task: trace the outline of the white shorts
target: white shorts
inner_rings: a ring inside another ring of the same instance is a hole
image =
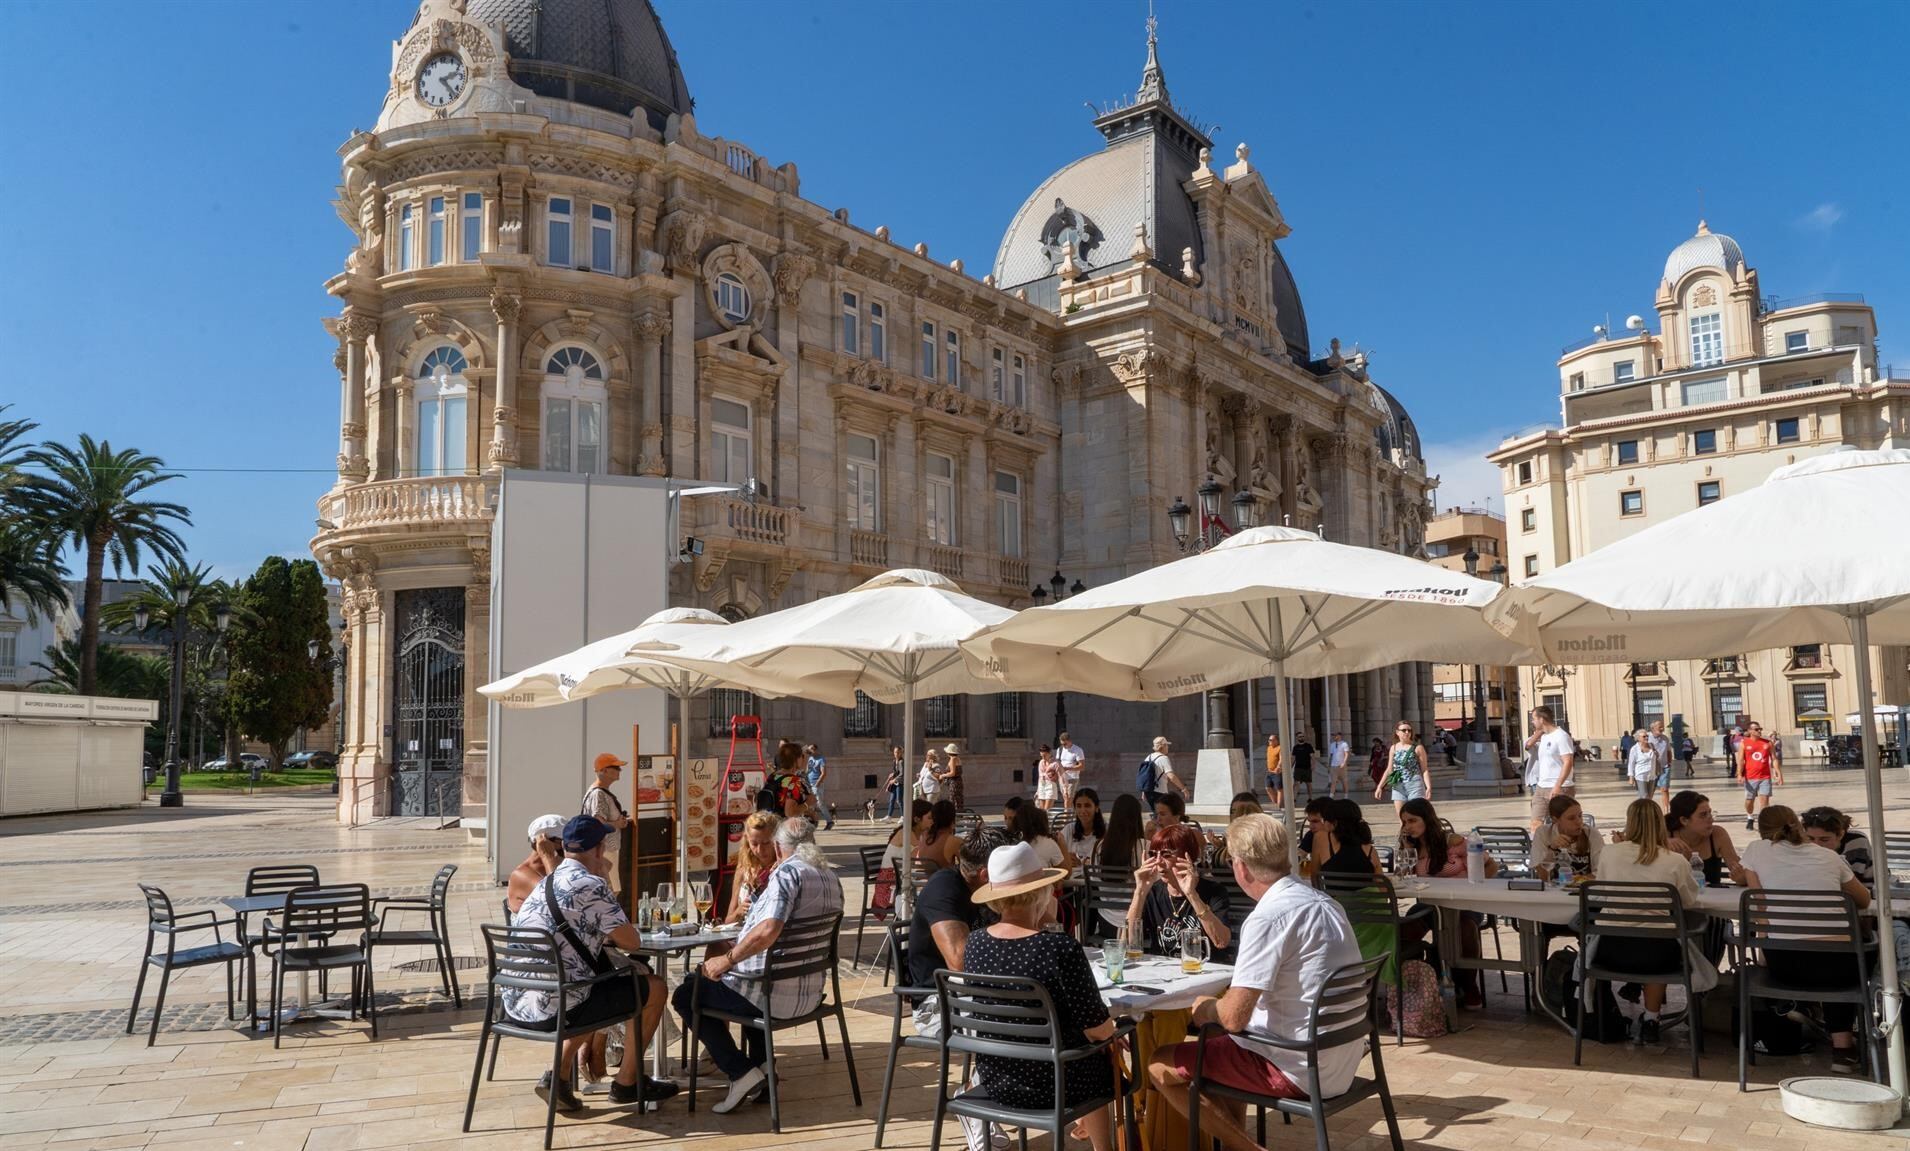
[[[1052,779],[1042,778],[1039,783],[1036,795],[1037,800],[1053,801],[1060,798],[1060,791],[1058,783]]]

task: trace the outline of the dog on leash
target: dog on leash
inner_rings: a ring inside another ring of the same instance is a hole
[[[872,798],[865,801],[863,805],[864,810],[865,822],[871,824],[876,823],[876,801]]]

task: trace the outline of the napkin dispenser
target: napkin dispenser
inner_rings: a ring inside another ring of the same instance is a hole
[[[1546,883],[1540,878],[1514,878],[1507,881],[1507,890],[1524,891],[1546,891]]]

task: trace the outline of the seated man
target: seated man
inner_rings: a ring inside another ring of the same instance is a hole
[[[603,843],[612,830],[591,816],[579,815],[569,820],[562,833],[565,858],[523,901],[512,922],[513,927],[546,930],[555,937],[567,979],[586,980],[611,962],[603,953],[607,943],[630,951],[639,946],[638,935],[602,876],[606,868]],[[660,1021],[665,987],[661,980],[640,965],[631,967],[630,978],[608,980],[565,992],[564,1023],[571,1028],[590,1023],[626,1022],[626,1036],[640,1036],[639,1041],[625,1043],[626,1055],[608,1092],[612,1104],[630,1104],[638,1100],[639,1053],[648,1045]],[[501,994],[503,1008],[512,1021],[540,1030],[557,1030],[557,1008],[547,992],[506,987]],[[547,1072],[535,1090],[541,1099],[555,1090],[558,1108],[571,1112],[583,1107],[567,1080],[553,1084]],[[568,1073],[592,1040],[588,1034],[564,1041],[563,1064]],[[645,1079],[642,1096],[649,1101],[660,1101],[678,1092],[673,1082]]]
[[[844,904],[841,884],[814,841],[815,823],[801,816],[784,820],[775,833],[779,862],[770,874],[764,891],[752,900],[737,941],[728,953],[706,959],[693,979],[682,982],[672,999],[686,1027],[691,1026],[693,998],[705,1006],[738,1015],[762,1015],[762,1005],[748,997],[761,985],[736,977],[762,974],[768,955],[788,922],[840,912]],[[742,1052],[723,1021],[705,1017],[697,1029],[698,1038],[719,1070],[732,1081],[728,1095],[712,1109],[722,1115],[763,1096],[766,1080],[761,1033],[747,1031],[748,1053]],[[773,1017],[788,1018],[813,1010],[821,1000],[826,977],[818,972],[774,985],[768,1006]]]
[[[531,854],[513,870],[508,879],[506,899],[507,910],[514,916],[532,890],[563,861],[562,835],[566,820],[562,815],[547,814],[532,821],[527,832],[531,845]]]
[[[971,900],[972,893],[987,881],[986,864],[992,850],[1009,842],[1005,836],[993,828],[980,827],[962,842],[953,866],[937,870],[915,895],[907,961],[909,986],[934,988],[936,970],[962,971],[968,934],[978,925],[980,910]],[[940,1021],[938,1005],[931,994],[916,1007],[915,1022],[917,1035],[933,1038],[939,1034]]]
[[[1195,1026],[1217,1021],[1232,1032],[1250,1029],[1294,1040],[1304,1035],[1313,1003],[1331,972],[1361,961],[1361,952],[1343,909],[1334,899],[1290,876],[1288,830],[1271,816],[1251,813],[1231,821],[1226,839],[1235,879],[1256,904],[1243,925],[1232,985],[1221,998],[1201,997],[1192,1008]],[[1274,1097],[1306,1099],[1307,1059],[1304,1054],[1255,1043],[1246,1036],[1214,1036],[1205,1041],[1203,1078]],[[1202,1043],[1190,1042],[1156,1049],[1149,1071],[1152,1084],[1173,1110],[1186,1117],[1195,1055]],[[1233,1100],[1201,1099],[1202,1135],[1218,1139],[1230,1151],[1257,1151],[1261,1147],[1243,1125],[1244,1105]],[[1318,1072],[1324,1097],[1342,1094],[1350,1087],[1364,1052],[1363,1044],[1349,1043],[1324,1051]]]

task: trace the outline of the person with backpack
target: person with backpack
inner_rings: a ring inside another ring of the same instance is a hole
[[[1184,799],[1191,798],[1191,793],[1175,773],[1167,753],[1171,748],[1171,743],[1162,735],[1153,739],[1152,753],[1143,759],[1137,769],[1135,788],[1146,810],[1152,810],[1161,795],[1171,791],[1179,794]]]
[[[1678,758],[1683,762],[1685,779],[1695,778],[1695,770],[1693,764],[1698,749],[1695,740],[1687,734],[1681,741],[1678,750]]]

